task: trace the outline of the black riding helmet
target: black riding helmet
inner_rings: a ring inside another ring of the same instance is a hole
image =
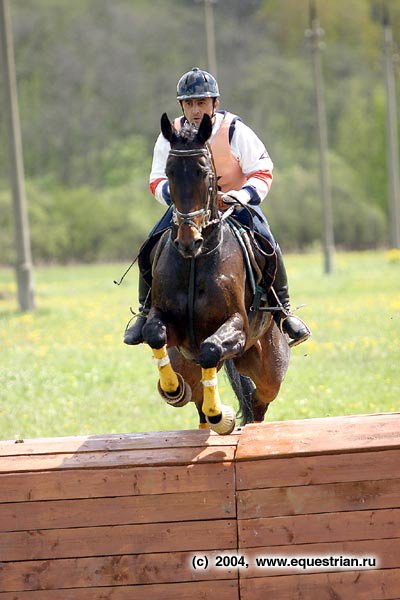
[[[215,98],[220,97],[218,84],[215,78],[209,73],[197,67],[194,67],[180,78],[177,85],[177,100],[181,101],[189,99],[208,98],[208,97]]]

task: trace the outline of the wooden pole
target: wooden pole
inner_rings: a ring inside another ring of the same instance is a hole
[[[215,4],[217,0],[203,0],[205,9],[205,22],[207,45],[208,67],[211,74],[217,79],[217,61],[216,57],[215,36],[214,14],[213,9],[213,4]]]
[[[319,137],[320,169],[320,177],[321,195],[323,211],[323,239],[324,261],[324,271],[328,274],[333,272],[334,266],[334,241],[331,194],[330,177],[328,159],[328,139],[323,77],[322,73],[321,52],[322,44],[321,39],[324,33],[320,27],[316,9],[315,2],[310,0],[310,29],[306,31],[306,36],[311,43],[313,70],[316,102]]]
[[[217,68],[217,54],[215,50],[215,36],[214,13],[214,9],[213,4],[216,4],[218,0],[195,0],[195,2],[204,2],[204,13],[206,33],[207,49],[207,54],[208,70],[216,79],[218,75]]]
[[[21,134],[18,107],[17,92],[11,21],[8,0],[0,0],[0,29],[1,51],[5,105],[5,115],[7,123],[10,167],[10,174],[12,191],[16,255],[16,272],[19,306],[22,311],[28,311],[35,308],[33,276],[28,218],[26,202]]]
[[[385,83],[386,91],[387,115],[387,147],[388,165],[390,188],[390,243],[393,248],[400,248],[400,187],[399,164],[398,127],[395,81],[394,66],[394,53],[392,31],[388,9],[385,5],[383,19],[384,44]]]

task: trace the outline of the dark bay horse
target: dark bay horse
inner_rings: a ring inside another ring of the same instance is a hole
[[[290,350],[286,340],[269,312],[250,311],[253,297],[243,253],[238,239],[218,208],[217,182],[211,154],[207,141],[211,135],[212,123],[209,116],[205,115],[198,130],[193,126],[184,127],[178,134],[165,113],[161,120],[161,131],[171,146],[166,168],[173,207],[174,226],[165,232],[159,243],[153,263],[152,306],[143,333],[144,340],[149,344],[157,361],[160,377],[158,388],[163,398],[172,406],[182,406],[191,400],[195,402],[200,418],[200,427],[209,427],[221,434],[229,434],[235,426],[235,412],[231,407],[222,405],[218,393],[217,373],[225,360],[229,379],[238,398],[244,422],[262,421],[269,404],[277,396],[289,363]]]

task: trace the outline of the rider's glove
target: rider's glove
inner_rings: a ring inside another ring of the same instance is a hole
[[[222,196],[222,200],[223,204],[228,205],[228,206],[241,203],[242,204],[247,204],[250,199],[250,195],[248,191],[244,189],[238,190],[232,190],[227,192]]]

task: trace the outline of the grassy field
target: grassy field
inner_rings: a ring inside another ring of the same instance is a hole
[[[35,275],[38,308],[35,312],[22,314],[16,310],[14,275],[11,269],[0,269],[0,439],[197,428],[197,412],[192,404],[178,410],[166,406],[156,392],[157,373],[148,347],[127,347],[122,342],[123,329],[130,316],[129,305],[136,306],[136,275],[129,275],[122,287],[116,287],[112,282],[124,270],[125,264],[37,268]],[[293,350],[290,368],[280,394],[268,413],[268,420],[275,420],[398,410],[400,393],[400,260],[397,253],[369,253],[338,254],[335,275],[323,275],[321,257],[316,255],[288,256],[286,260],[290,279],[293,305],[306,303],[300,314],[313,329],[313,339]],[[223,402],[234,404],[233,396],[224,376],[219,375]]]

